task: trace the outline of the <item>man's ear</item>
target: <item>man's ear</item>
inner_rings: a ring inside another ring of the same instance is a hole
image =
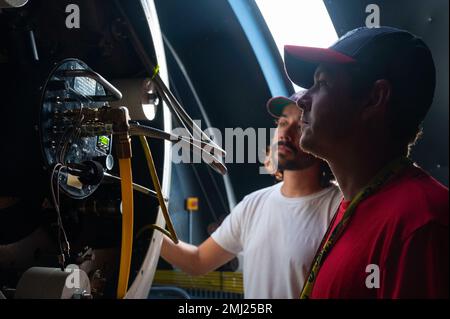
[[[375,82],[372,87],[369,93],[363,113],[364,118],[369,119],[367,118],[382,116],[386,114],[391,97],[392,87],[389,81],[384,79],[380,79]]]

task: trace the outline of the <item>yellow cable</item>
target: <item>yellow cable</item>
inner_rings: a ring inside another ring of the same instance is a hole
[[[132,179],[131,158],[126,158],[124,159],[119,159],[119,166],[121,181],[122,205],[122,235],[119,278],[117,290],[117,298],[122,299],[125,295],[127,291],[131,264],[133,237],[133,188]]]
[[[169,214],[167,208],[162,192],[160,184],[155,165],[153,159],[151,151],[146,139],[144,136],[139,136],[141,144],[143,148],[152,180],[157,194],[158,200],[160,206],[166,222],[168,228],[168,232],[164,230],[160,227],[156,225],[150,225],[150,228],[155,229],[161,231],[169,237],[176,244],[178,243],[178,239]]]

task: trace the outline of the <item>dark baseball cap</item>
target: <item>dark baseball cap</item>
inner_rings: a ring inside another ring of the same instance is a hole
[[[286,45],[284,49],[286,73],[292,82],[304,88],[310,88],[314,83],[314,72],[320,64],[325,63],[360,66],[362,71],[373,73],[380,79],[384,78],[390,80],[395,87],[399,87],[403,95],[410,94],[416,90],[421,92],[419,97],[429,107],[433,98],[435,86],[435,68],[431,52],[425,43],[418,37],[407,31],[391,27],[385,27],[373,28],[361,27],[348,32],[329,48],[320,48]],[[407,98],[414,98],[412,95]]]
[[[292,104],[297,105],[297,101],[306,91],[307,90],[303,90],[295,93],[288,98],[289,97],[280,96],[274,97],[268,100],[266,104],[267,109],[270,115],[278,119],[281,115],[285,106]]]

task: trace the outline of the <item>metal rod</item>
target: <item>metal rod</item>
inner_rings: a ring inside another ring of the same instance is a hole
[[[31,46],[33,54],[33,56],[35,61],[39,61],[39,58],[36,43],[33,30],[30,30],[29,33]]]
[[[188,210],[189,218],[189,244],[193,244],[193,224],[192,211]]]
[[[157,196],[156,192],[141,185],[134,183],[133,184],[133,189],[137,191],[146,195],[149,195],[153,197],[157,198]],[[108,173],[104,173],[104,177],[111,180],[120,182],[120,177]],[[164,201],[167,202],[168,202],[168,198],[166,197],[164,197]]]
[[[147,136],[151,138],[155,138],[167,140],[173,143],[178,142],[182,143],[184,147],[185,146],[191,146],[193,153],[200,154],[203,160],[212,168],[217,172],[223,175],[227,173],[227,168],[218,158],[206,151],[202,147],[198,147],[204,142],[192,142],[187,138],[182,137],[153,128],[134,124],[130,124],[130,135],[134,136],[139,135]],[[205,145],[209,145],[209,147],[213,148],[213,146],[209,144],[205,143]]]
[[[74,70],[62,70],[57,72],[58,77],[59,76],[66,77],[87,77],[91,78],[95,80],[99,83],[110,93],[111,93],[115,100],[120,100],[122,97],[122,93],[109,82],[99,74],[91,70],[80,69],[76,69]]]

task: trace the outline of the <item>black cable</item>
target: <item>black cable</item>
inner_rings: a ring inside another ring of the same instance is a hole
[[[152,79],[156,87],[163,93],[162,97],[166,102],[171,110],[178,118],[183,117],[189,126],[198,130],[202,138],[204,138],[209,143],[216,146],[223,156],[225,155],[225,151],[214,143],[192,120],[167,87],[160,77],[158,72],[155,73],[155,67],[148,55],[131,23],[122,6],[118,0],[115,0],[114,2],[125,21],[128,29],[131,41],[136,51],[148,73],[149,74],[154,74],[153,79]],[[182,124],[185,126],[186,122]],[[192,134],[188,131],[190,135]]]
[[[229,213],[229,209],[226,204],[218,185],[215,179],[215,177],[212,173],[210,167],[207,166],[206,168],[216,190],[219,197],[219,199],[224,210],[227,214]]]
[[[51,177],[51,181],[50,185],[52,198],[55,209],[57,215],[58,235],[57,233],[58,240],[58,244],[60,252],[60,258],[59,262],[63,271],[65,267],[65,252],[69,257],[70,251],[70,247],[65,230],[63,225],[60,211],[59,190],[59,178],[61,171],[64,167],[61,163],[57,163],[52,170]],[[55,193],[55,188],[54,184],[55,172],[57,172],[56,177],[57,180],[56,185],[56,196]],[[64,236],[64,243],[65,247],[62,245],[63,241],[61,237]]]

